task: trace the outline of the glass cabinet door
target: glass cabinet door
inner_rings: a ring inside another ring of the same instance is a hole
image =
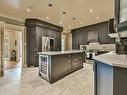
[[[119,22],[120,23],[127,21],[127,0],[120,0],[120,9]]]

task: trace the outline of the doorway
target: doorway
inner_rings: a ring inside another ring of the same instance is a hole
[[[21,31],[17,31],[12,29],[5,29],[4,36],[4,70],[12,69],[17,68],[21,68],[22,66],[22,32]]]
[[[21,71],[25,61],[23,60],[25,60],[24,57],[25,53],[23,52],[25,51],[24,48],[25,50],[24,45],[24,31],[25,33],[24,27],[8,24],[5,24],[4,22],[4,28],[0,34],[1,34],[1,44],[0,42],[1,46],[1,68],[2,66],[1,70],[2,72],[1,74],[5,76],[17,75],[17,74],[21,75]]]

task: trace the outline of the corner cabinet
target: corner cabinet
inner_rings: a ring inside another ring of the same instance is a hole
[[[43,36],[47,37],[51,37],[55,39],[55,44],[54,42],[55,46],[54,51],[57,50],[59,50],[60,52],[61,48],[61,33],[63,30],[63,28],[49,23],[36,19],[26,19],[25,24],[27,31],[26,30],[27,34],[26,32],[27,46],[27,65],[28,67],[32,66],[37,67],[39,65],[38,61],[38,57],[37,52],[41,52],[42,48],[41,37]]]

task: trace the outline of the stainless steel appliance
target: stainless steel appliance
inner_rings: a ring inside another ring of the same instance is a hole
[[[53,51],[54,49],[54,38],[42,36],[42,51]]]

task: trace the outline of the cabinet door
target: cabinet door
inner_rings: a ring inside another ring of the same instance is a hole
[[[51,67],[51,71],[52,75],[51,73],[52,78],[52,82],[56,82],[55,81],[59,80],[59,79],[64,77],[66,73],[66,70],[64,60],[64,55],[58,55],[54,56],[51,56],[52,62]]]
[[[64,59],[65,58],[64,60],[65,64],[66,74],[67,74],[71,73],[72,67],[71,63],[72,64],[71,56],[72,58],[71,54],[66,54],[68,55],[65,55]]]
[[[72,33],[72,48],[74,49],[78,49],[78,44],[79,46],[78,40],[78,36],[76,32]]]
[[[59,38],[54,38],[54,46],[55,50],[54,48],[55,51],[60,51],[61,49],[61,39]]]
[[[37,26],[36,28],[36,32],[38,36],[46,36],[47,35],[46,32],[47,34],[47,30],[48,29],[44,28]]]
[[[83,53],[74,53],[76,54],[72,54],[72,71],[74,71],[78,69],[83,67]]]
[[[33,36],[34,37],[30,36],[29,47],[30,52],[29,56],[30,56],[29,60],[30,66],[35,66],[36,62],[36,38],[37,37]]]
[[[53,30],[47,29],[47,37],[55,38],[52,36],[54,35],[54,31]]]

